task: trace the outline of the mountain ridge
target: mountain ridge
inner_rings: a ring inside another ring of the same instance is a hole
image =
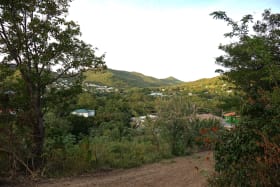
[[[138,72],[132,72],[121,70],[107,69],[107,70],[99,72],[89,71],[85,72],[85,77],[86,77],[85,81],[103,85],[111,86],[116,87],[138,87],[142,88],[147,87],[155,87],[168,86],[180,84],[184,83],[184,82],[171,76],[163,79],[159,79],[151,76],[148,76]]]

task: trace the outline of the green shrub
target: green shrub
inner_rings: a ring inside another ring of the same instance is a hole
[[[123,139],[119,141],[112,139],[108,136],[85,137],[76,144],[72,136],[65,136],[64,145],[60,147],[50,149],[44,154],[45,162],[46,162],[44,171],[46,176],[72,175],[96,169],[117,168],[129,168],[139,166],[146,163],[150,163],[171,156],[169,144],[163,141],[161,141],[159,148],[151,141],[135,139],[131,141],[132,140]]]
[[[210,181],[211,186],[279,186],[280,166],[280,154],[279,135],[268,138],[269,137],[257,130],[249,129],[241,125],[234,130],[229,132],[225,132],[220,138],[220,139],[216,144],[214,155],[216,163],[215,166],[216,174]],[[274,138],[278,136],[278,140]]]

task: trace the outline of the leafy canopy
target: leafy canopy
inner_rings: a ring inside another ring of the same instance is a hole
[[[216,63],[230,70],[222,73],[227,77],[229,81],[233,82],[244,91],[247,92],[252,89],[256,89],[260,88],[266,90],[270,90],[275,86],[279,86],[280,76],[280,64],[279,57],[280,53],[279,46],[280,38],[279,40],[280,33],[279,29],[280,19],[280,14],[271,14],[270,10],[265,10],[263,14],[263,20],[260,21],[256,21],[251,30],[248,28],[253,21],[253,17],[251,15],[247,15],[242,18],[240,22],[236,22],[227,16],[225,12],[221,11],[215,12],[211,14],[215,19],[221,19],[226,21],[232,27],[232,31],[224,35],[227,37],[236,38],[236,42],[224,45],[220,45],[219,48],[227,54],[216,58]]]
[[[221,137],[221,141],[217,143],[215,149],[216,171],[219,172],[213,181],[213,186],[279,186],[279,164],[280,166],[279,157],[280,128],[279,123],[280,117],[279,113],[280,109],[279,105],[280,91],[279,87],[280,79],[280,14],[272,14],[269,10],[265,10],[262,16],[262,20],[255,21],[251,29],[249,29],[253,19],[252,15],[247,15],[242,18],[240,22],[236,22],[227,16],[225,12],[219,11],[211,14],[214,18],[226,21],[228,25],[232,26],[232,31],[224,36],[236,39],[232,43],[219,46],[226,54],[215,59],[217,63],[228,69],[228,71],[222,72],[228,80],[235,84],[244,94],[244,100],[241,112],[241,121],[238,127],[231,132],[226,133]]]
[[[44,1],[32,0],[3,0],[0,4],[0,52],[3,57],[1,64],[16,63],[25,81],[35,87],[41,87],[49,84],[61,77],[66,77],[66,75],[74,75],[86,68],[90,68],[99,67],[104,64],[104,56],[97,57],[92,47],[80,39],[81,34],[79,25],[72,21],[67,21],[66,16],[68,12],[69,0],[48,0]],[[51,73],[56,69],[57,74]]]
[[[81,34],[79,25],[73,21],[68,21],[66,18],[68,11],[70,0],[0,0],[0,67],[14,67],[14,71],[19,71],[25,89],[16,90],[17,94],[24,92],[26,96],[24,101],[29,106],[25,108],[28,112],[21,108],[22,113],[28,117],[26,124],[31,125],[32,132],[31,135],[25,134],[26,137],[31,137],[32,157],[35,169],[41,165],[43,148],[45,135],[44,130],[44,109],[53,99],[46,99],[47,93],[56,94],[55,89],[58,89],[57,82],[62,82],[66,80],[66,88],[73,87],[74,83],[80,83],[82,76],[81,72],[90,69],[101,68],[105,66],[104,55],[99,57],[95,55],[95,49],[90,45],[80,39]],[[0,74],[6,74],[10,75],[12,73],[5,71],[1,71]],[[0,92],[6,91],[4,87],[0,87]],[[73,77],[77,77],[77,79],[68,79]],[[52,83],[57,83],[51,88]],[[74,92],[70,92],[69,95],[74,94]],[[49,87],[52,91],[47,91]],[[18,119],[18,123],[22,122]]]

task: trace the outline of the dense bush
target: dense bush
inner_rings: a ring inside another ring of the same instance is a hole
[[[76,144],[69,142],[62,148],[55,148],[51,150],[47,153],[45,155],[46,164],[45,169],[45,173],[50,176],[69,175],[78,174],[83,172],[97,169],[120,168],[128,168],[143,165],[141,164],[153,162],[163,158],[171,157],[169,145],[166,143],[160,145],[160,150],[157,150],[157,145],[155,145],[151,142],[147,141],[148,142],[130,141],[128,140],[114,141],[107,137],[101,136],[102,137],[89,138],[91,137],[86,137]]]
[[[92,119],[76,118],[72,120],[74,116],[63,119],[55,116],[52,112],[46,115],[47,132],[47,138],[45,144],[45,151],[44,158],[45,162],[44,175],[53,176],[78,174],[84,172],[98,169],[119,168],[126,168],[138,166],[143,164],[157,161],[164,158],[168,158],[174,156],[185,155],[195,151],[208,149],[212,149],[218,135],[222,129],[218,120],[202,120],[195,117],[196,116],[192,106],[186,99],[180,98],[172,98],[158,103],[161,108],[159,116],[154,119],[147,118],[142,127],[135,127],[129,124],[126,113],[127,109],[123,109],[123,113],[121,109],[115,109],[116,113],[112,114],[111,110],[99,110],[99,115]],[[85,125],[88,133],[81,134],[76,130],[73,134],[73,127]]]
[[[280,166],[280,147],[279,142],[280,138],[278,130],[278,135],[269,137],[258,130],[252,131],[252,129],[247,129],[241,126],[230,132],[225,132],[216,144],[214,155],[216,161],[215,168],[217,172],[210,181],[210,186],[279,186]]]
[[[279,152],[280,142],[279,133],[280,135],[279,115],[280,107],[280,95],[279,82],[280,78],[279,59],[279,53],[274,51],[279,51],[279,32],[280,14],[272,14],[269,10],[265,10],[262,16],[262,20],[259,20],[254,23],[252,30],[249,35],[249,26],[253,19],[251,15],[244,16],[240,22],[236,22],[227,16],[225,12],[219,11],[211,14],[216,18],[224,20],[232,27],[232,32],[224,34],[229,37],[236,37],[233,43],[219,46],[226,54],[217,58],[216,62],[230,70],[223,72],[225,78],[234,84],[242,93],[241,121],[239,125],[236,129],[221,136],[221,140],[217,142],[215,149],[216,169],[217,173],[211,181],[212,186],[279,186],[280,167],[279,160],[280,156]]]
[[[194,104],[189,101],[188,98],[180,97],[174,97],[174,98],[167,100],[162,101],[159,106],[160,108],[159,118],[158,122],[162,128],[164,134],[170,144],[172,154],[177,156],[187,154],[195,150],[193,149],[200,150],[211,149],[216,141],[217,135],[223,128],[222,127],[219,120],[211,119],[205,119],[203,120],[196,117],[196,109],[194,106]]]
[[[31,143],[32,136],[22,136],[27,134],[30,129],[28,125],[29,121],[27,111],[18,112],[15,119],[3,120],[0,121],[1,135],[1,148],[7,148],[3,151],[0,150],[0,156],[1,176],[16,176],[16,174],[30,174],[38,176],[50,176],[73,175],[98,169],[115,168],[126,168],[133,167],[167,158],[189,154],[193,152],[212,148],[216,140],[217,133],[221,130],[220,122],[213,120],[201,120],[196,118],[197,109],[189,97],[183,96],[177,96],[157,98],[149,96],[149,93],[142,93],[140,89],[129,93],[109,93],[97,95],[94,93],[84,93],[77,98],[69,98],[66,103],[59,103],[51,102],[46,109],[44,117],[45,127],[45,134],[44,149],[42,157],[43,163],[42,168],[35,172],[25,166],[32,166],[32,154],[28,148]],[[88,108],[96,110],[96,116],[88,118],[81,117],[69,114],[76,108]],[[141,127],[137,127],[131,124],[131,117],[153,114],[155,118],[147,118]],[[62,91],[54,98],[48,98],[56,101],[61,96],[67,96],[67,92]],[[3,152],[9,150],[12,152]]]

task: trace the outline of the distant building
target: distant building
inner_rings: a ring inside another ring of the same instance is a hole
[[[157,115],[149,114],[145,116],[133,117],[131,119],[131,123],[133,126],[133,127],[137,128],[141,128],[145,127],[145,123],[147,120],[148,119],[153,120],[153,121],[157,119],[158,117]]]
[[[108,92],[109,93],[116,91],[119,91],[113,87],[109,87],[105,85],[106,86],[100,86],[102,85],[95,84],[91,82],[85,82],[84,85],[86,88],[84,89],[90,90],[88,89],[92,88],[96,91],[102,93]]]
[[[152,96],[163,96],[163,94],[159,92],[152,92],[152,93],[148,95]]]
[[[7,91],[5,91],[4,94],[9,95],[15,95],[17,93],[15,91],[9,90]]]
[[[225,122],[231,124],[236,124],[234,125],[238,124],[239,120],[239,116],[237,116],[235,112],[231,112],[223,114],[223,116],[225,120]]]
[[[70,113],[73,115],[75,115],[85,117],[91,117],[95,116],[95,110],[80,109],[76,109],[78,110],[74,110],[74,111]]]

